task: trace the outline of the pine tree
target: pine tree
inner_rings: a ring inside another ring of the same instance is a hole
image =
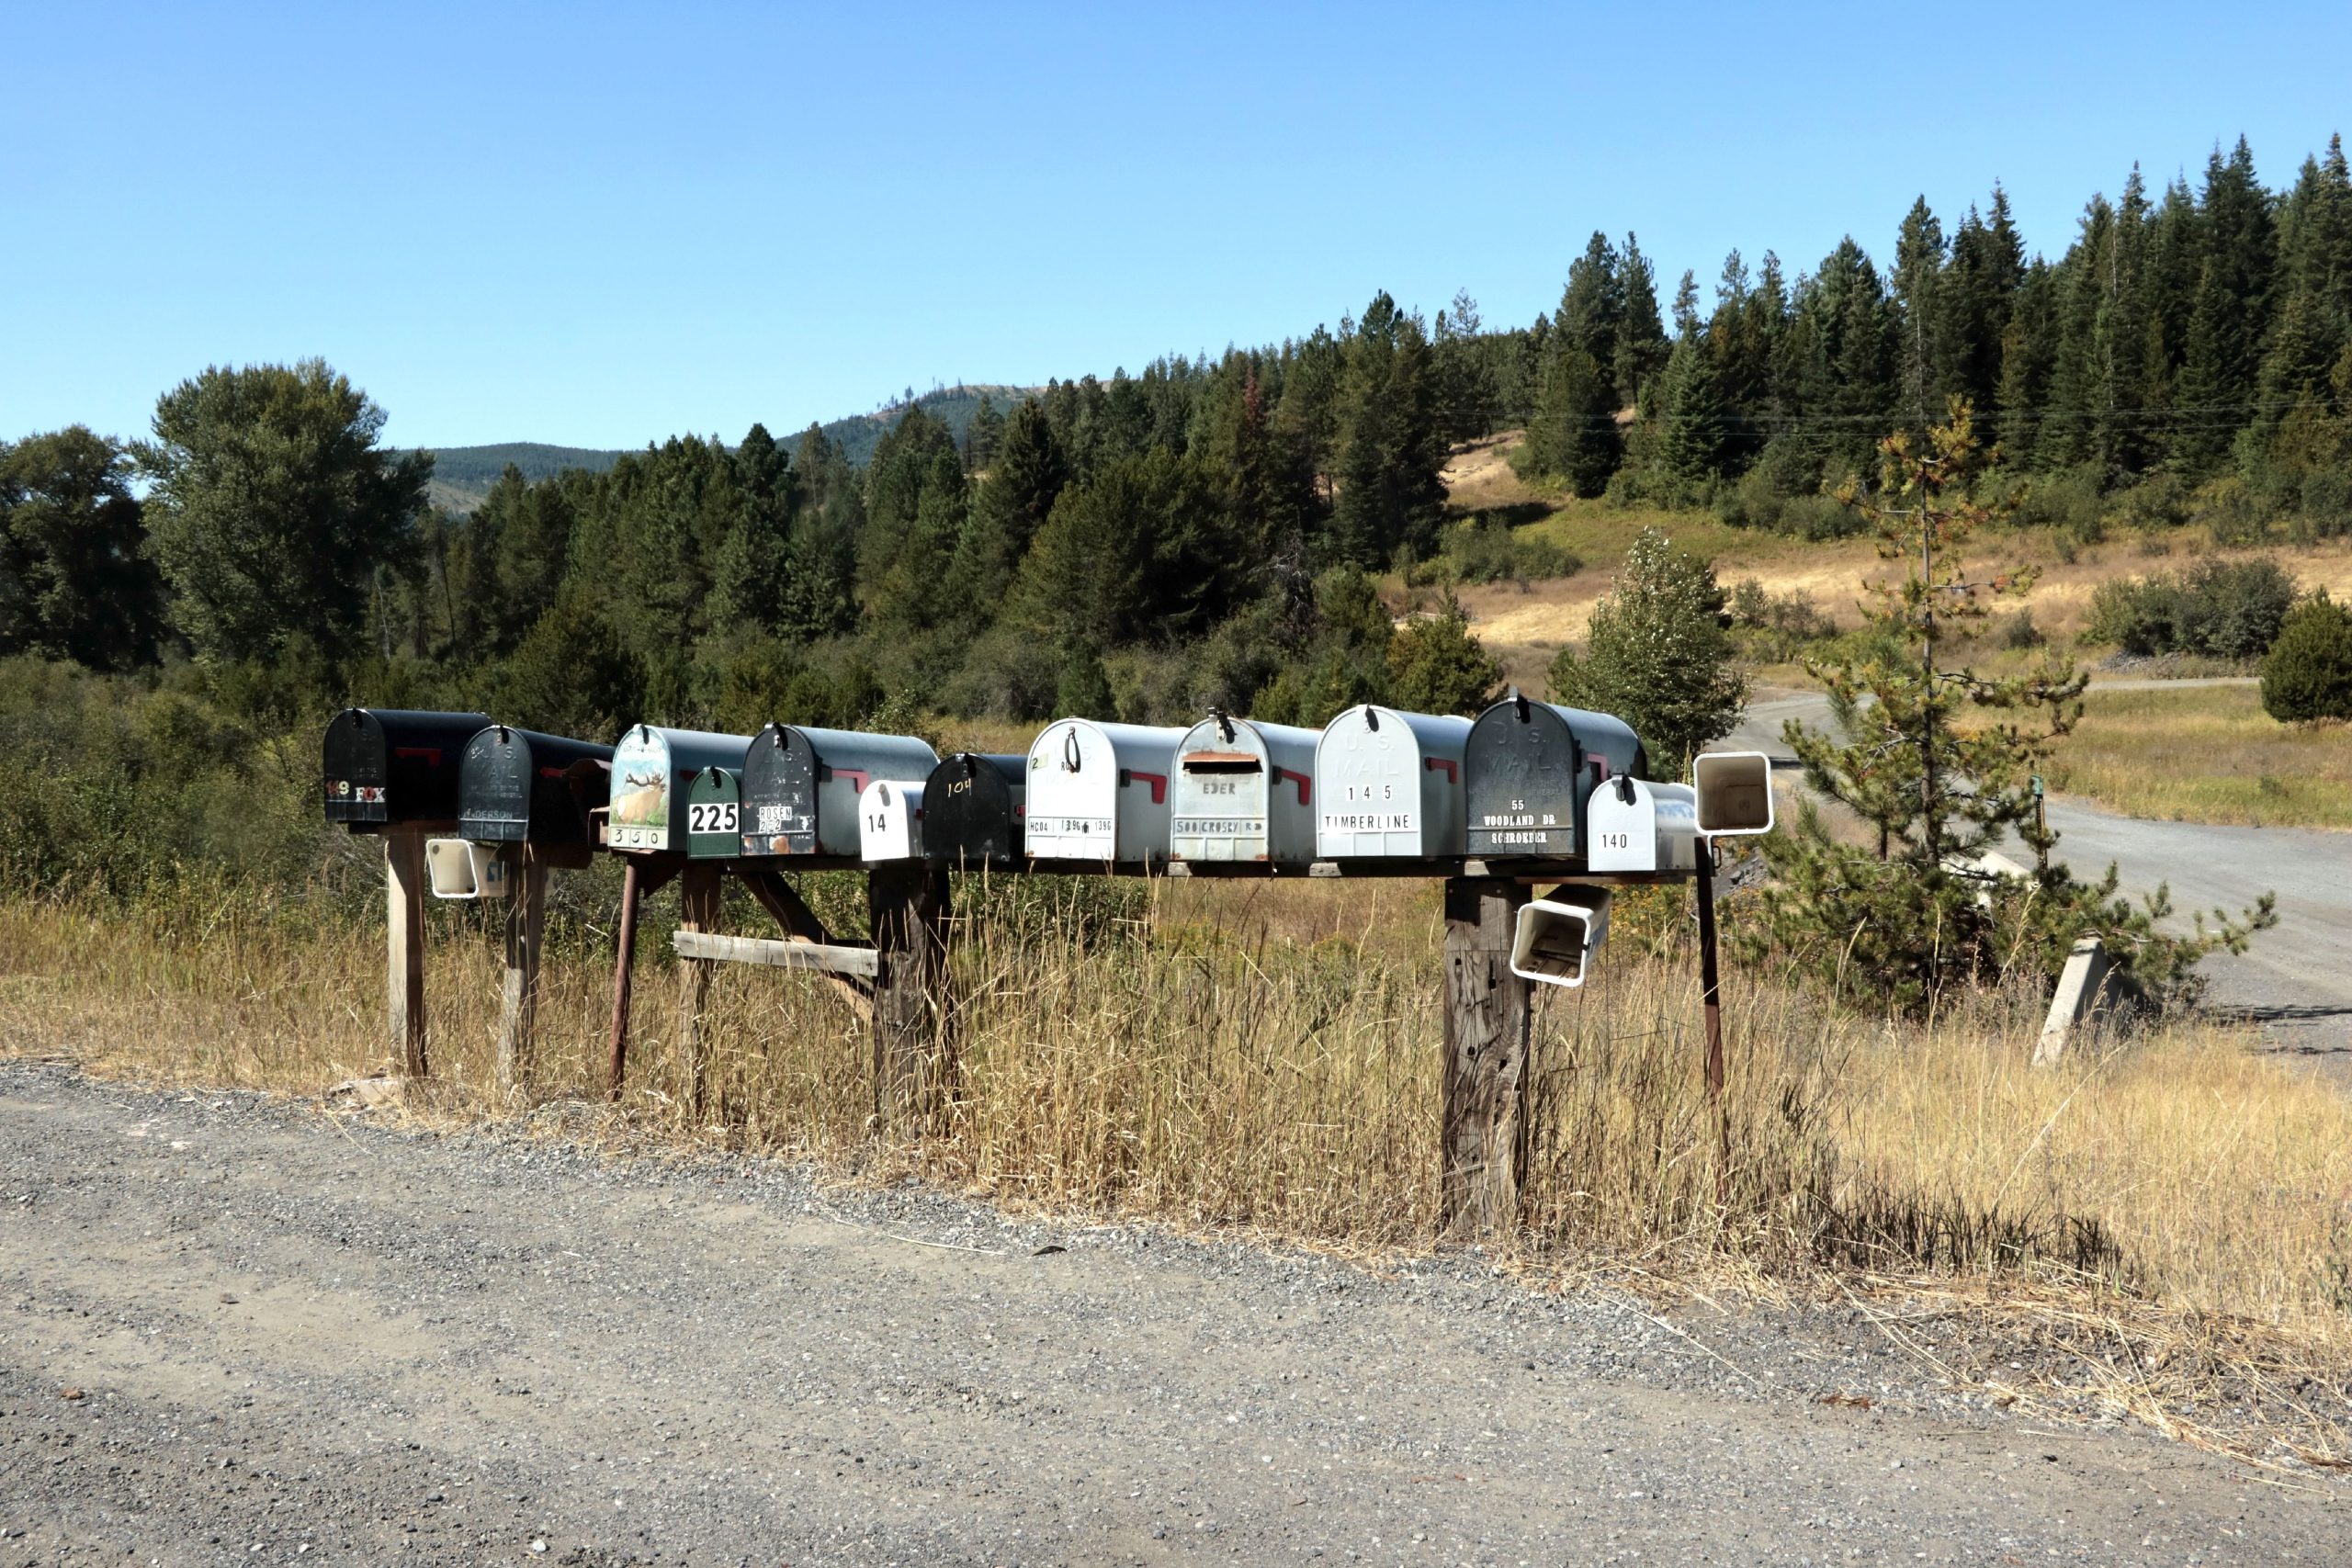
[[[1763,847],[1780,885],[1747,939],[1802,956],[1826,978],[1900,1012],[1928,1012],[1954,987],[1995,984],[2014,971],[2047,978],[2082,934],[2100,934],[2112,959],[2144,986],[2178,994],[2195,990],[2194,962],[2217,947],[2240,951],[2250,933],[2276,921],[2267,895],[2256,908],[2181,939],[2156,929],[2170,908],[2164,889],[2136,910],[2117,897],[2114,868],[2097,883],[2080,882],[2060,863],[2018,879],[1982,869],[1982,856],[2012,831],[2042,859],[2056,839],[2036,828],[2030,778],[2080,716],[2084,678],[2064,660],[2048,657],[2032,675],[1999,680],[1939,667],[1939,649],[1952,628],[1984,616],[1984,588],[1964,574],[1958,547],[1990,513],[1966,499],[1977,456],[1970,410],[1955,401],[1948,420],[1917,442],[1905,433],[1886,439],[1878,487],[1849,486],[1842,496],[1878,526],[1883,558],[1904,562],[1904,577],[1879,587],[1872,638],[1840,657],[1808,666],[1828,689],[1838,734],[1791,723],[1785,735],[1814,790],[1850,809],[1877,832],[1876,849],[1838,841],[1808,804],[1795,830],[1773,836]],[[2030,571],[1994,576],[1995,594],[2025,592]]]
[[[1376,294],[1347,344],[1344,389],[1344,434],[1330,535],[1339,558],[1366,566],[1385,566],[1401,547],[1423,553],[1434,536],[1445,493],[1439,477],[1447,454],[1432,408],[1428,342],[1418,320],[1400,312],[1388,294]]]
[[[141,505],[130,491],[131,458],[118,444],[76,425],[10,445],[0,442],[0,658],[19,654],[74,660],[98,670],[123,670],[154,661],[163,627],[162,582],[147,556]]]
[[[1069,479],[1069,466],[1041,401],[1034,398],[1023,400],[1008,420],[989,476],[979,483],[967,514],[951,570],[957,598],[984,616],[990,616],[1012,583],[1030,543]]]
[[[1893,309],[1899,362],[1898,394],[1901,416],[1921,429],[1929,422],[1930,411],[1939,409],[1945,390],[1942,382],[1948,355],[1941,337],[1944,324],[1941,293],[1947,250],[1943,227],[1922,196],[1917,198],[1899,229],[1893,280]]]
[[[1616,418],[1618,403],[1612,380],[1588,353],[1574,347],[1554,356],[1527,434],[1530,463],[1539,471],[1562,476],[1578,497],[1597,497],[1604,491],[1622,457],[1623,446]]]
[[[1702,330],[1695,324],[1678,340],[1660,385],[1657,453],[1660,471],[1669,479],[1682,486],[1702,489],[1721,475],[1727,442],[1726,412],[1713,355]]]
[[[734,530],[721,546],[716,560],[709,619],[713,630],[723,634],[770,633],[784,624],[792,572],[792,531],[798,509],[799,487],[787,453],[775,443],[763,424],[754,423],[732,455],[738,485],[745,499]]]
[[[994,461],[1006,430],[1006,417],[997,410],[989,397],[983,393],[966,430],[963,446],[967,472],[977,474],[988,469]]]
[[[2204,246],[2189,316],[2170,446],[2172,458],[2191,472],[2209,470],[2226,455],[2235,428],[2250,417],[2258,389],[2260,355],[2274,309],[2275,235],[2268,197],[2256,176],[2249,148],[2242,136],[2226,162],[2217,151],[2210,161],[2199,207]]]
[[[1389,696],[1394,705],[1408,711],[1439,714],[1476,715],[1496,701],[1504,672],[1470,629],[1467,614],[1449,590],[1437,615],[1413,621],[1393,637],[1387,648]]]
[[[2043,417],[2046,412],[2059,333],[2057,320],[2057,281],[2053,271],[2038,255],[2027,269],[2001,341],[1998,456],[2007,466],[2027,469],[2043,463]]]
[[[1671,348],[1660,315],[1653,265],[1640,250],[1635,236],[1629,231],[1619,267],[1619,292],[1623,304],[1612,360],[1600,362],[1612,372],[1619,408],[1631,408],[1637,404],[1645,389],[1663,372]]]

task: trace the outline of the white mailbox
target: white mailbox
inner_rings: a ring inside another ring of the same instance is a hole
[[[867,784],[859,795],[858,815],[861,835],[862,858],[869,863],[919,859],[923,855],[920,834],[923,784],[919,781],[877,779]]]
[[[1459,856],[1464,852],[1465,825],[1463,761],[1472,724],[1464,717],[1408,713],[1366,704],[1342,712],[1325,728],[1318,741],[1314,770],[1317,821],[1316,850],[1325,859],[1389,856],[1426,858]]]
[[[1689,785],[1652,783],[1620,774],[1593,790],[1587,806],[1589,841],[1586,864],[1591,872],[1688,872],[1696,870],[1697,815],[1695,791]]]
[[[1025,851],[1032,859],[1145,864],[1163,859],[1167,851],[1170,818],[1169,784],[1175,750],[1184,732],[1171,728],[1144,727],[1072,717],[1056,721],[1035,739],[1027,759]]]
[[[1173,860],[1214,862],[1272,862],[1304,864],[1316,858],[1313,769],[1319,733],[1309,729],[1233,718],[1218,714],[1187,730],[1176,748],[1169,852]]]

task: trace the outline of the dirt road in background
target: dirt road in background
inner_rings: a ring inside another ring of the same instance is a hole
[[[738,1162],[665,1169],[543,1145],[345,1124],[251,1098],[132,1092],[33,1065],[0,1068],[0,1563],[147,1562],[984,1563],[1233,1562],[2272,1564],[2341,1562],[2343,1515],[2324,1480],[2299,1491],[2135,1430],[2041,1424],[1933,1391],[1861,1314],[1696,1314],[1669,1325],[1604,1292],[1561,1301],[1497,1280],[1475,1255],[1371,1276],[1325,1260],[1125,1229],[1054,1229],[922,1193],[823,1194],[789,1168]]]
[[[2108,812],[2079,800],[2054,796],[2048,805],[2049,822],[2061,837],[2055,853],[2084,877],[2097,878],[2114,863],[2124,889],[2136,897],[2167,884],[2184,930],[2191,912],[2248,908],[2265,890],[2277,893],[2279,924],[2258,936],[2243,955],[2218,954],[2205,961],[2212,1007],[2261,1020],[2273,1050],[2310,1059],[2352,1087],[2352,834],[2304,829],[2218,826],[2145,820]],[[1819,693],[1762,693],[1724,749],[1758,749],[1793,767],[1781,727],[1792,718],[1824,728],[1830,723],[1827,699]],[[2174,681],[2137,679],[2098,682],[2102,692],[2248,683],[2235,677]]]

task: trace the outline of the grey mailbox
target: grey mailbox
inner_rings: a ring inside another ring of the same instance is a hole
[[[1219,714],[1188,729],[1176,747],[1169,851],[1171,860],[1214,862],[1267,862],[1304,864],[1315,859],[1314,767],[1318,731],[1231,717]]]
[[[1644,747],[1628,725],[1611,716],[1532,701],[1515,693],[1479,715],[1465,748],[1466,853],[1478,857],[1568,859],[1589,852],[1586,807],[1597,785],[1620,776],[1640,777],[1647,769]]]
[[[793,855],[858,861],[863,853],[858,796],[876,779],[923,780],[939,761],[932,746],[917,738],[773,724],[766,726],[741,756],[742,853],[747,857]]]
[[[1461,767],[1472,721],[1456,716],[1416,714],[1364,704],[1342,712],[1325,728],[1318,742],[1316,762],[1317,853],[1323,858],[1380,857],[1443,858],[1464,853],[1464,802]]]
[[[1170,820],[1169,785],[1175,749],[1184,731],[1171,728],[1144,727],[1072,717],[1055,721],[1034,740],[1028,758],[1026,850],[1030,858],[1146,865],[1165,858]]]
[[[466,743],[459,770],[458,835],[475,842],[527,844],[546,863],[578,868],[588,864],[594,846],[591,813],[607,806],[613,748],[603,744],[492,725],[479,731]]]

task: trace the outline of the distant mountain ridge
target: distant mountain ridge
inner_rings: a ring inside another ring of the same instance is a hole
[[[478,446],[432,448],[435,465],[431,503],[454,513],[469,513],[478,506],[510,464],[528,480],[538,481],[572,469],[601,473],[611,468],[624,454],[623,450],[582,448],[534,442],[514,442]],[[820,426],[828,440],[842,447],[852,464],[862,466],[869,459],[880,436],[898,423],[913,406],[944,422],[959,442],[985,396],[1003,413],[1042,389],[996,384],[967,384],[937,389],[877,412],[838,418]],[[788,447],[796,447],[804,431],[771,428],[771,434]],[[722,438],[731,443],[742,434],[736,431]]]

